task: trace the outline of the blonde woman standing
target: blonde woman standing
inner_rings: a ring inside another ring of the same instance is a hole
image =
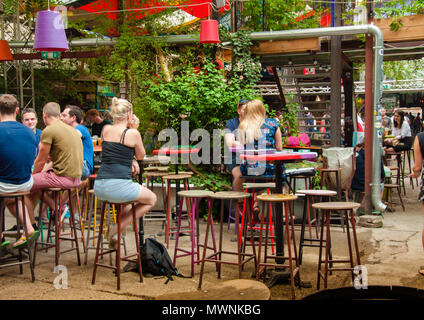
[[[133,108],[131,103],[124,99],[119,99],[115,97],[112,99],[111,114],[113,118],[113,125],[107,125],[103,128],[102,135],[102,162],[94,186],[94,193],[101,200],[106,200],[110,202],[120,203],[133,201],[137,202],[136,207],[136,215],[138,219],[150,210],[155,205],[157,198],[153,192],[137,183],[132,180],[132,176],[140,172],[137,160],[142,160],[145,155],[145,150],[143,145],[141,136],[137,129],[139,125],[139,120],[133,113]],[[125,230],[127,225],[132,221],[131,212],[131,204],[124,207],[121,213],[121,231]],[[117,226],[112,226],[109,231],[108,235],[109,247],[113,249],[117,248]]]

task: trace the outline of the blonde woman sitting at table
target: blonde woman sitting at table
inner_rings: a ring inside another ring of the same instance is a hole
[[[139,119],[133,113],[133,108],[131,103],[124,99],[115,98],[112,99],[111,112],[113,119],[113,125],[107,125],[103,128],[102,135],[102,157],[101,166],[98,172],[94,187],[94,193],[100,200],[104,200],[115,203],[136,202],[136,215],[138,219],[146,213],[155,205],[157,198],[153,192],[132,180],[132,174],[139,174],[139,168],[137,160],[142,160],[145,155],[145,150],[143,145],[141,136],[137,129],[139,125]],[[132,219],[131,214],[131,205],[126,205],[121,212],[121,231],[124,231]],[[116,250],[117,244],[117,226],[112,226],[109,231],[108,235],[109,247]]]
[[[255,99],[247,103],[243,120],[240,122],[238,134],[239,141],[243,144],[245,149],[275,149],[278,151],[282,151],[282,134],[278,122],[273,118],[266,118],[266,111],[263,103],[259,100]],[[240,166],[241,173],[245,176],[248,175],[254,176],[261,175],[275,175],[275,168],[274,164],[255,161],[244,161]],[[255,200],[254,210],[259,211]]]

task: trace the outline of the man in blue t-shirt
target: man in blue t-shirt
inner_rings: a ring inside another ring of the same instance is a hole
[[[19,104],[17,100],[13,95],[5,94],[0,96],[0,116],[1,120],[0,125],[0,194],[31,191],[33,180],[31,173],[37,150],[36,138],[31,130],[22,124],[16,121],[17,114],[19,113]],[[26,226],[30,242],[34,242],[39,237],[39,231],[34,229],[34,227],[31,223],[27,208],[25,214]],[[16,214],[14,206],[14,198],[4,199],[4,202],[12,214]],[[27,240],[24,233],[18,241],[13,244],[13,247],[18,248],[27,245]],[[19,208],[19,217],[23,225],[23,214]],[[2,234],[1,246],[7,244]]]
[[[93,158],[94,155],[92,139],[89,130],[85,126],[80,124],[83,117],[83,113],[81,109],[77,106],[71,105],[67,105],[63,111],[60,117],[62,121],[71,126],[75,128],[81,135],[82,142],[83,146],[83,160],[84,158],[81,180],[82,181],[86,180],[89,176],[94,171]]]
[[[231,154],[231,158],[225,158],[224,163],[233,176],[233,191],[242,191],[242,182],[243,182],[241,178],[242,174],[240,170],[240,166],[241,160],[237,158],[236,152],[232,152],[231,148],[238,147],[243,147],[237,140],[237,130],[242,119],[244,114],[245,107],[249,100],[245,99],[239,101],[237,107],[238,118],[234,118],[227,121],[225,129],[225,143],[226,147],[230,150]]]

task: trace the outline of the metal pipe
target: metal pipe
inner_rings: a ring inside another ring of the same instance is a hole
[[[373,84],[373,108],[374,112],[373,121],[373,176],[371,186],[371,198],[375,209],[384,211],[386,207],[382,202],[380,198],[380,161],[381,157],[378,131],[381,127],[381,112],[380,114],[382,90],[381,85],[383,70],[383,54],[384,50],[383,43],[383,35],[380,29],[374,25],[370,24],[353,26],[290,30],[284,31],[272,31],[254,32],[249,35],[250,39],[259,41],[293,39],[307,38],[323,36],[366,34],[371,34],[374,38],[374,61]],[[88,46],[112,46],[116,43],[117,39],[78,39],[69,41],[69,47]],[[169,44],[190,44],[199,40],[199,35],[172,35],[155,37]],[[9,44],[11,48],[29,48],[33,47],[33,42],[17,42],[11,41]],[[145,36],[153,39],[153,37]]]

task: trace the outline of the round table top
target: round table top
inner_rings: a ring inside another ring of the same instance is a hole
[[[361,204],[360,203],[352,202],[322,202],[318,203],[312,204],[313,208],[317,209],[332,210],[348,210],[355,209],[359,208]]]
[[[337,192],[332,190],[316,190],[310,189],[312,190],[297,190],[296,193],[312,196],[333,196],[337,195]]]
[[[250,196],[250,194],[246,192],[230,191],[219,191],[210,196],[211,198],[220,199],[240,199],[249,198]]]
[[[178,194],[179,196],[193,198],[201,198],[210,196],[214,194],[214,192],[209,190],[182,190],[184,191],[179,191]]]
[[[258,200],[268,202],[280,202],[291,201],[297,199],[297,196],[292,194],[261,194],[263,195],[258,195],[257,198]]]
[[[275,161],[280,160],[284,161],[297,160],[304,160],[306,159],[313,160],[317,157],[317,153],[315,152],[274,152],[276,153],[262,154],[240,154],[240,158],[243,160],[258,161]]]

